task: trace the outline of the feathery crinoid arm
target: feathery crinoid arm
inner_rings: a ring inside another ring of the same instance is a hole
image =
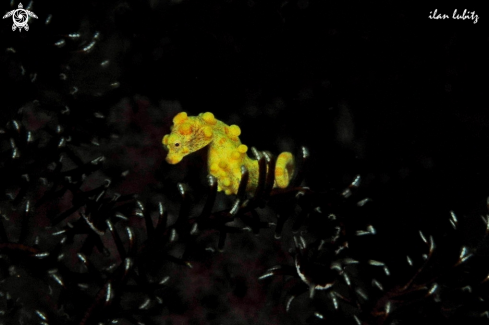
[[[218,179],[218,191],[223,191],[227,194],[237,194],[241,178],[241,166],[245,166],[249,173],[249,178],[246,191],[252,192],[256,190],[258,183],[258,162],[247,156],[248,147],[240,142],[239,136],[242,130],[236,125],[228,125],[216,119],[211,112],[202,113],[197,116],[188,116],[184,111],[175,116],[170,134],[164,136],[163,144],[169,152],[166,159],[169,164],[176,164],[186,155],[209,145],[208,162],[209,173]],[[287,188],[294,169],[294,159],[291,153],[283,152],[278,156],[275,171],[275,187]]]

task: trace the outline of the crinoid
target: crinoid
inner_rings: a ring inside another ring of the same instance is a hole
[[[482,217],[483,226],[475,235],[480,243],[477,247],[470,247],[462,242],[459,228],[463,227],[454,212],[450,211],[448,222],[439,226],[438,230],[442,235],[435,236],[427,235],[420,230],[419,235],[425,248],[418,257],[411,252],[405,258],[404,266],[397,265],[396,270],[389,279],[384,279],[375,283],[378,291],[372,293],[372,298],[364,307],[364,319],[377,324],[388,324],[400,321],[413,321],[422,317],[430,322],[444,322],[456,323],[460,322],[484,323],[489,315],[487,283],[489,279],[489,269],[485,260],[486,253],[481,252],[485,249],[489,232],[489,222],[487,216]]]
[[[274,172],[275,158],[267,152],[262,153],[252,148],[260,166],[259,179],[254,196],[245,190],[249,172],[243,167],[239,189],[233,204],[226,210],[214,211],[218,182],[210,175],[207,199],[198,215],[191,215],[192,202],[187,185],[177,185],[183,200],[177,216],[170,224],[167,211],[160,202],[154,212],[154,204],[145,204],[131,195],[122,196],[111,189],[112,180],[101,177],[104,156],[87,160],[79,154],[79,144],[96,147],[84,134],[55,123],[48,123],[35,131],[29,131],[23,126],[21,115],[19,119],[8,122],[0,135],[2,150],[2,173],[10,174],[15,181],[3,183],[6,196],[1,202],[3,220],[0,224],[0,245],[1,259],[0,308],[3,320],[14,323],[39,322],[46,324],[86,324],[125,321],[137,324],[158,324],[154,317],[165,317],[164,307],[181,299],[169,285],[174,273],[169,271],[172,265],[185,268],[192,267],[193,260],[207,248],[224,249],[227,235],[251,230],[255,234],[272,225],[261,219],[256,210],[276,200],[286,200],[305,188],[299,186],[303,175],[301,165],[307,161],[308,152],[304,147],[301,152],[302,159],[291,182],[291,186],[285,189],[274,189]],[[205,232],[219,235],[210,247],[200,245],[199,236]],[[68,111],[64,110],[53,120],[68,125],[73,122]],[[240,226],[228,225],[233,221],[239,221]],[[142,227],[133,228],[139,221],[143,221]],[[32,300],[26,293],[38,298]]]
[[[314,307],[310,311],[309,316],[318,319],[347,319],[352,317],[359,323],[362,311],[362,304],[367,298],[367,290],[362,279],[358,274],[360,268],[368,265],[382,268],[387,275],[390,271],[384,263],[366,258],[362,256],[355,256],[355,252],[350,252],[350,241],[355,237],[375,234],[375,228],[367,223],[366,230],[352,229],[349,220],[371,200],[367,199],[358,200],[354,194],[360,183],[361,177],[357,175],[353,182],[342,193],[315,193],[309,189],[304,188],[295,194],[297,202],[301,209],[300,213],[292,216],[292,227],[293,249],[288,249],[291,253],[292,264],[271,266],[267,272],[260,277],[263,281],[278,276],[284,277],[284,285],[286,289],[285,304],[287,312],[293,313],[293,305],[295,300],[307,293],[308,298]],[[341,310],[348,310],[348,313],[337,313]],[[301,318],[309,315],[300,315]]]

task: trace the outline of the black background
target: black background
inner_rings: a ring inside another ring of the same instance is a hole
[[[177,166],[167,166],[160,140],[169,131],[172,117],[180,110],[193,115],[207,111],[229,124],[241,126],[243,143],[276,153],[285,150],[296,152],[304,145],[311,151],[311,161],[307,168],[305,185],[317,191],[344,188],[358,174],[362,175],[362,194],[374,200],[375,212],[370,215],[371,221],[379,231],[378,254],[385,259],[401,250],[408,250],[419,228],[431,233],[448,223],[449,211],[454,210],[467,227],[457,240],[468,240],[483,227],[479,216],[486,213],[486,199],[489,195],[489,114],[487,109],[488,79],[488,11],[461,3],[451,6],[406,4],[396,7],[382,3],[365,2],[344,9],[324,1],[200,1],[179,1],[33,2],[32,10],[39,18],[30,20],[28,32],[11,32],[11,18],[2,20],[0,32],[0,76],[2,83],[1,125],[14,116],[20,107],[30,107],[34,119],[40,119],[32,100],[49,112],[68,106],[80,122],[71,126],[91,140],[92,135],[107,140],[112,132],[120,136],[116,143],[104,142],[101,149],[84,151],[88,160],[103,150],[108,157],[106,175],[117,175],[127,169],[131,170],[129,180],[114,183],[116,190],[125,193],[140,193],[144,199],[156,194],[168,203],[177,198],[176,182],[186,182],[196,188],[196,197],[206,174],[202,158],[194,154]],[[475,25],[472,20],[435,20],[428,17],[434,9],[451,16],[454,9],[474,11],[480,18]],[[107,122],[93,124],[90,118],[99,110],[108,116]],[[99,35],[91,51],[83,51],[98,31]],[[5,1],[0,7],[5,12],[13,8]],[[65,38],[66,45],[58,48],[54,43]],[[69,33],[81,33],[78,39],[69,39]],[[111,60],[107,68],[99,66],[103,60]],[[44,22],[50,13],[53,17],[48,25]],[[67,75],[66,81],[59,78],[62,72]],[[117,89],[109,85],[114,82],[120,83]]]

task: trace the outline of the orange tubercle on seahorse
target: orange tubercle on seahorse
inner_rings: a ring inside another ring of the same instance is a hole
[[[242,130],[236,125],[228,126],[223,122],[216,119],[211,112],[202,113],[197,116],[189,116],[184,111],[174,117],[171,133],[164,136],[162,141],[163,145],[168,151],[166,161],[171,164],[175,164],[181,161],[183,157],[204,147],[208,146],[208,172],[218,180],[218,191],[223,191],[227,194],[237,194],[241,178],[241,166],[245,166],[249,173],[249,178],[246,190],[250,192],[254,192],[258,184],[258,162],[247,156],[248,147],[240,142],[239,136]],[[288,152],[283,152],[277,158],[275,171],[275,187],[283,188],[287,187],[294,171],[294,156]]]

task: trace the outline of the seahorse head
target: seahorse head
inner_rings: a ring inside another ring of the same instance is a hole
[[[212,128],[199,117],[189,117],[186,112],[181,112],[174,117],[173,122],[174,123],[171,129],[171,133],[164,136],[162,141],[163,145],[168,151],[166,161],[171,164],[176,164],[181,161],[183,157],[204,147],[211,142],[213,134]]]

